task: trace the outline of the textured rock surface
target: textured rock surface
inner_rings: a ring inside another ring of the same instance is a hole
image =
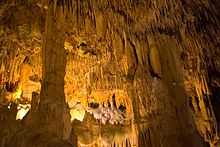
[[[63,119],[67,111],[65,99],[71,108],[79,101],[85,107],[91,102],[107,105],[114,93],[116,97],[116,104],[126,106],[126,116],[130,120],[123,126],[110,125],[102,126],[91,115],[86,115],[83,122],[73,123],[72,144],[76,144],[75,136],[78,136],[78,145],[100,146],[104,144],[108,146],[122,146],[157,147],[161,146],[170,147],[197,147],[209,145],[218,147],[219,139],[218,135],[219,129],[219,93],[220,83],[219,76],[220,58],[219,45],[220,41],[219,34],[219,12],[220,8],[217,0],[195,0],[189,1],[175,0],[150,0],[146,1],[114,0],[110,1],[104,0],[90,1],[66,0],[54,2],[31,0],[24,2],[20,0],[7,1],[3,0],[0,4],[0,72],[1,94],[0,101],[4,109],[10,101],[20,102],[25,101],[31,102],[33,91],[40,93],[40,108],[38,108],[38,101],[32,103],[32,109],[20,125],[16,120],[11,121],[9,117],[5,117],[6,113],[0,113],[5,119],[2,127],[7,130],[7,122],[12,126],[17,126],[24,129],[17,131],[16,127],[8,131],[9,135],[16,133],[13,146],[28,146],[28,140],[32,140],[35,133],[45,137],[36,139],[36,142],[42,143],[46,137],[51,144],[63,144],[58,138],[63,138],[63,128],[71,128],[66,123],[69,118]],[[31,123],[41,123],[44,129],[31,133],[26,126],[36,126]],[[18,140],[24,140],[23,144],[16,144]],[[57,139],[46,134],[56,134]],[[4,140],[0,142],[4,146]],[[39,116],[44,119],[38,120]],[[124,128],[130,132],[123,131]],[[0,134],[5,133],[0,130]],[[49,131],[42,134],[45,130]]]

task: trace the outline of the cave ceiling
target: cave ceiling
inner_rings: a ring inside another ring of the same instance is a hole
[[[112,100],[112,95],[116,94],[116,99],[117,105],[123,104],[127,109],[130,118],[138,113],[138,117],[150,119],[157,113],[166,114],[172,117],[174,110],[169,109],[173,106],[184,108],[186,100],[178,97],[187,97],[187,103],[189,101],[194,120],[201,136],[203,136],[207,142],[215,142],[216,136],[216,122],[212,106],[207,101],[203,99],[204,95],[215,95],[213,91],[209,89],[214,88],[218,89],[220,86],[220,45],[219,13],[219,5],[214,5],[209,0],[203,1],[194,0],[190,1],[186,1],[178,0],[174,2],[165,0],[147,1],[142,0],[138,1],[114,0],[110,1],[100,0],[94,1],[87,0],[80,2],[72,1],[72,3],[62,7],[63,15],[65,15],[65,22],[63,26],[65,31],[65,40],[64,44],[67,61],[66,68],[65,83],[64,87],[67,101],[72,108],[79,100],[85,107],[89,101],[100,103],[102,106]],[[22,95],[30,102],[32,97],[32,92],[40,92],[42,77],[42,49],[45,31],[46,15],[48,9],[47,1],[39,1],[33,0],[26,3],[16,0],[9,2],[3,0],[0,4],[0,83],[2,87],[7,81],[9,84],[9,101],[17,98]],[[133,85],[134,95],[129,93],[131,83]],[[171,98],[177,98],[176,103],[172,102]],[[133,110],[134,106],[138,110]],[[209,136],[210,131],[213,134]],[[135,101],[132,96],[136,97]],[[62,5],[58,3],[57,6]]]

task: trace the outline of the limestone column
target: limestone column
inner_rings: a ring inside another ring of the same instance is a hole
[[[46,131],[50,134],[57,136],[63,139],[68,139],[71,129],[70,118],[65,101],[64,86],[64,80],[66,64],[66,58],[64,46],[65,35],[64,28],[64,17],[62,7],[58,5],[56,6],[54,2],[50,2],[48,8],[44,38],[42,54],[43,62],[43,73],[42,86],[40,96],[40,105],[39,109],[40,113],[40,118],[39,122],[41,126]]]

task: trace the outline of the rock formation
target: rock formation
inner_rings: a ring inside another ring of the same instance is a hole
[[[217,0],[97,0],[5,0],[1,0],[0,6],[0,147],[26,147],[30,146],[43,147],[55,146],[60,147],[78,146],[99,147],[123,146],[154,147],[218,147],[220,143],[219,138],[220,115],[218,111],[220,104],[219,98],[220,82],[220,43],[219,14],[220,6]],[[23,109],[30,109],[28,112]],[[105,118],[105,123],[101,122]]]

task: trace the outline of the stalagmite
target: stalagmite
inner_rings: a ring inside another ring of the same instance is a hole
[[[0,147],[128,147],[218,147],[220,143],[220,115],[219,111],[220,103],[220,67],[219,30],[220,23],[218,10],[220,10],[218,0],[193,0],[189,1],[179,0],[63,0],[0,0]]]

